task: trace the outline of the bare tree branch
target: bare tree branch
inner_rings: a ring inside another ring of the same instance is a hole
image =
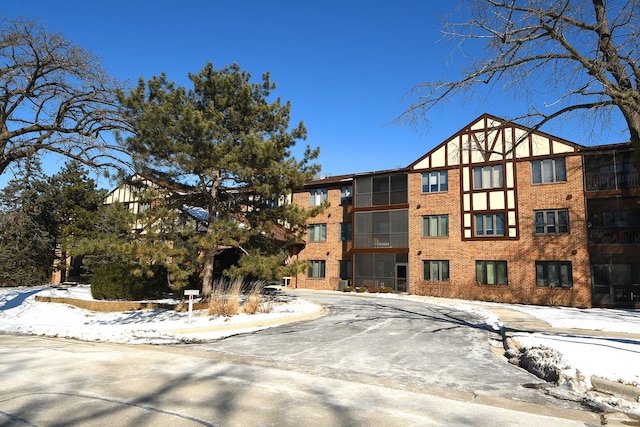
[[[0,175],[14,162],[46,152],[56,153],[77,160],[90,167],[121,167],[128,156],[117,143],[105,143],[105,134],[120,131],[129,132],[130,128],[120,113],[117,102],[118,82],[107,75],[101,68],[96,58],[68,41],[60,35],[48,33],[34,22],[18,20],[14,21],[4,20],[0,29]]]
[[[640,3],[633,0],[485,0],[473,0],[468,7],[470,18],[461,23],[448,22],[444,29],[445,36],[456,41],[456,49],[464,49],[467,43],[473,43],[474,50],[482,51],[481,57],[469,64],[458,79],[427,82],[416,85],[408,95],[415,99],[399,120],[414,123],[426,120],[429,112],[443,102],[467,94],[476,87],[488,86],[490,92],[495,82],[501,82],[516,94],[525,95],[530,104],[528,111],[521,116],[533,121],[536,129],[552,120],[572,112],[583,111],[587,120],[597,120],[618,110],[626,120],[630,140],[640,154],[640,60],[637,45],[640,34]],[[546,95],[556,94],[555,100],[549,101],[529,94],[535,89],[544,86]],[[484,45],[479,50],[477,43]]]

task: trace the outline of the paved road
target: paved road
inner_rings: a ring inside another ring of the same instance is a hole
[[[492,351],[492,345],[502,348],[501,338],[498,333],[484,326],[479,318],[470,312],[422,302],[390,298],[375,298],[353,294],[307,292],[298,290],[288,293],[293,297],[303,298],[322,304],[330,310],[327,316],[309,322],[290,324],[252,334],[234,336],[209,344],[196,346],[198,350],[220,352],[262,360],[285,369],[340,379],[347,378],[362,382],[387,385],[414,391],[435,389],[509,398],[548,406],[578,409],[578,404],[551,397],[540,387],[546,384],[535,376],[509,363]]]
[[[367,297],[300,293],[295,294],[327,304],[331,312],[322,318],[194,346],[137,346],[81,342],[61,339],[0,335],[0,425],[67,426],[71,425],[168,426],[174,427],[202,425],[239,426],[393,426],[456,425],[484,426],[597,425],[600,418],[571,403],[563,403],[523,384],[536,383],[536,379],[494,355],[489,348],[492,332],[478,328],[469,313],[407,301],[372,299]]]

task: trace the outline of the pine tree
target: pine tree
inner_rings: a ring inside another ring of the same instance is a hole
[[[6,186],[0,192],[0,262],[0,286],[39,286],[45,284],[50,277],[52,271],[55,251],[55,222],[50,214],[52,210],[48,199],[44,196],[48,190],[48,184],[37,159],[32,159],[24,163],[14,179],[8,182]]]
[[[84,237],[91,237],[95,236],[98,211],[102,204],[105,194],[105,190],[98,190],[95,181],[89,177],[89,173],[78,160],[68,160],[62,170],[49,179],[50,192],[48,193],[49,203],[53,208],[51,214],[56,227],[56,235],[58,247],[60,248],[59,267],[62,273],[62,281],[66,280],[67,261],[68,255],[74,242]]]
[[[216,70],[208,63],[199,74],[190,74],[192,89],[177,86],[163,74],[145,83],[142,79],[134,90],[121,96],[124,112],[135,132],[125,143],[132,155],[137,169],[146,175],[193,187],[191,204],[205,208],[209,214],[207,233],[198,242],[204,254],[203,293],[207,297],[211,292],[215,251],[222,246],[242,247],[246,251],[268,256],[280,253],[287,244],[299,238],[299,233],[305,230],[305,220],[310,213],[282,201],[319,171],[319,166],[308,163],[318,157],[318,150],[308,147],[299,161],[290,152],[297,140],[306,139],[306,130],[302,122],[293,128],[289,127],[291,105],[276,99],[270,102],[271,91],[276,88],[267,72],[260,83],[251,83],[251,75],[235,64]],[[273,237],[277,234],[282,236],[276,245]]]

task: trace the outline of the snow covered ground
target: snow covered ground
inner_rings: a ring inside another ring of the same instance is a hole
[[[90,288],[81,286],[64,291],[54,291],[49,288],[0,288],[0,332],[64,337],[92,341],[106,341],[124,343],[146,343],[161,344],[212,339],[265,328],[287,318],[291,319],[320,310],[318,306],[301,298],[287,299],[272,303],[272,312],[251,315],[241,314],[228,318],[206,316],[206,311],[194,311],[190,322],[188,313],[163,310],[147,310],[112,313],[93,312],[63,304],[36,302],[35,295],[68,297],[82,299],[91,299]],[[521,333],[514,337],[525,347],[545,346],[560,351],[567,364],[577,369],[585,376],[596,376],[628,384],[640,385],[640,340],[635,338],[597,337],[579,337],[565,334],[561,335],[527,334]],[[613,332],[621,332],[640,335],[640,312],[636,310],[583,309],[513,305],[501,305],[512,309],[523,311],[548,323],[553,327],[586,329]],[[471,311],[481,316],[486,325],[499,327],[499,319],[490,312],[490,302],[484,310],[482,303],[456,304],[456,308]],[[381,294],[380,297],[393,298],[394,295]]]
[[[0,332],[39,335],[78,339],[88,341],[104,341],[121,343],[150,344],[163,344],[221,338],[243,332],[248,332],[266,328],[280,320],[319,310],[318,305],[299,299],[294,299],[271,302],[271,313],[241,314],[227,318],[207,316],[206,310],[194,310],[190,320],[188,312],[178,312],[162,309],[143,310],[124,312],[95,312],[64,304],[39,302],[34,299],[38,295],[91,300],[90,287],[78,286],[63,290],[53,290],[49,288],[16,288],[0,289]]]
[[[580,309],[565,307],[513,306],[517,309],[543,320],[555,328],[570,329],[577,329],[634,334],[636,338],[611,335],[579,337],[568,334],[557,335],[533,334],[516,334],[515,338],[524,346],[528,347],[541,345],[555,349],[563,355],[568,364],[577,369],[585,376],[595,376],[622,383],[640,386],[640,337],[640,314],[639,310],[607,309]]]

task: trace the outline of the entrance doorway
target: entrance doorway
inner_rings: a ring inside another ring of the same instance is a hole
[[[408,264],[404,263],[397,263],[396,266],[395,282],[396,286],[396,292],[408,293],[408,282],[407,280],[408,276],[407,271],[408,273]]]

